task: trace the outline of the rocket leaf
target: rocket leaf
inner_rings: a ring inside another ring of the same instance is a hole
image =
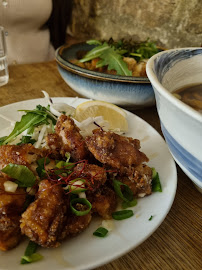
[[[117,71],[117,75],[133,76],[132,75],[132,71],[129,70],[128,67],[127,63],[123,61],[122,56],[121,54],[117,53],[115,49],[112,47],[111,47],[106,50],[102,52],[101,56],[100,54],[101,61],[100,59],[95,67],[108,66],[108,70],[112,70],[113,69]]]
[[[80,59],[80,62],[84,62],[89,61],[96,58],[100,57],[102,53],[110,48],[108,44],[105,42],[101,45],[97,46],[88,52],[84,57],[85,58]]]

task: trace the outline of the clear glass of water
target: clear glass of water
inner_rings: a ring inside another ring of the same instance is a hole
[[[7,56],[6,44],[5,35],[5,31],[3,27],[1,25],[0,28],[0,86],[7,84],[9,79],[8,67]]]

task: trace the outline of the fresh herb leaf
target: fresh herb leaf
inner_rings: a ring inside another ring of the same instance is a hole
[[[12,132],[6,138],[3,142],[2,144],[4,145],[11,141],[20,134],[24,131],[32,126],[36,125],[43,121],[45,118],[45,116],[44,115],[40,115],[30,112],[25,115],[23,115],[20,122],[16,122],[15,126]]]
[[[99,60],[96,66],[97,67],[108,66],[108,70],[113,70],[113,69],[117,71],[117,75],[133,76],[132,75],[132,71],[129,70],[128,67],[127,63],[123,61],[123,58],[121,54],[120,54],[112,47],[113,48],[109,48],[101,53],[99,57],[102,59],[100,60]]]
[[[26,144],[31,143],[33,145],[36,141],[34,138],[33,140],[31,136],[22,136],[21,140],[20,141],[17,145]]]
[[[148,220],[151,221],[153,217],[152,214]]]
[[[88,40],[86,43],[90,45],[102,45],[102,42],[101,42],[97,40]]]
[[[108,231],[107,229],[103,227],[99,227],[94,233],[93,231],[93,235],[99,237],[105,237],[107,235]]]
[[[105,41],[103,44],[98,46],[94,48],[90,51],[81,59],[80,58],[80,62],[84,62],[89,61],[93,59],[98,58],[100,57],[102,53],[110,48],[108,44]]]
[[[148,40],[144,42],[139,43],[135,42],[120,40],[116,42],[112,38],[107,42],[103,42],[96,40],[90,40],[86,42],[91,45],[95,45],[95,47],[86,54],[83,58],[78,61],[83,62],[89,61],[96,58],[100,58],[96,65],[97,68],[107,66],[109,70],[116,70],[117,74],[120,75],[132,76],[132,71],[129,70],[127,63],[123,61],[123,57],[132,57],[136,59],[136,61],[140,61],[146,59],[148,59],[155,54],[159,52],[159,50],[156,45],[156,44]]]
[[[19,165],[10,163],[8,165],[1,170],[3,172],[12,178],[16,179],[17,180],[16,183],[17,183],[19,187],[31,187],[35,184],[36,178],[32,171],[27,168],[27,167],[23,165]]]
[[[147,59],[151,58],[154,54],[158,53],[158,49],[154,43],[147,41],[149,42],[141,43],[139,48],[135,51],[142,56],[140,60]]]

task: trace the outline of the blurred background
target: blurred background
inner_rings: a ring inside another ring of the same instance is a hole
[[[121,38],[138,41],[142,41],[149,38],[153,41],[156,41],[158,45],[166,48],[187,47],[201,46],[202,42],[202,0],[196,0],[119,0],[73,0],[72,5],[71,20],[68,29],[68,33],[74,38],[83,40],[92,38],[99,39],[108,39],[111,37],[116,40],[123,39]]]

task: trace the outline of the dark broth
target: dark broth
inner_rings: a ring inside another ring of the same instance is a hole
[[[173,95],[179,99],[183,102],[190,106],[196,110],[202,113],[202,84],[198,84],[196,85],[192,85],[184,87],[173,92]]]

